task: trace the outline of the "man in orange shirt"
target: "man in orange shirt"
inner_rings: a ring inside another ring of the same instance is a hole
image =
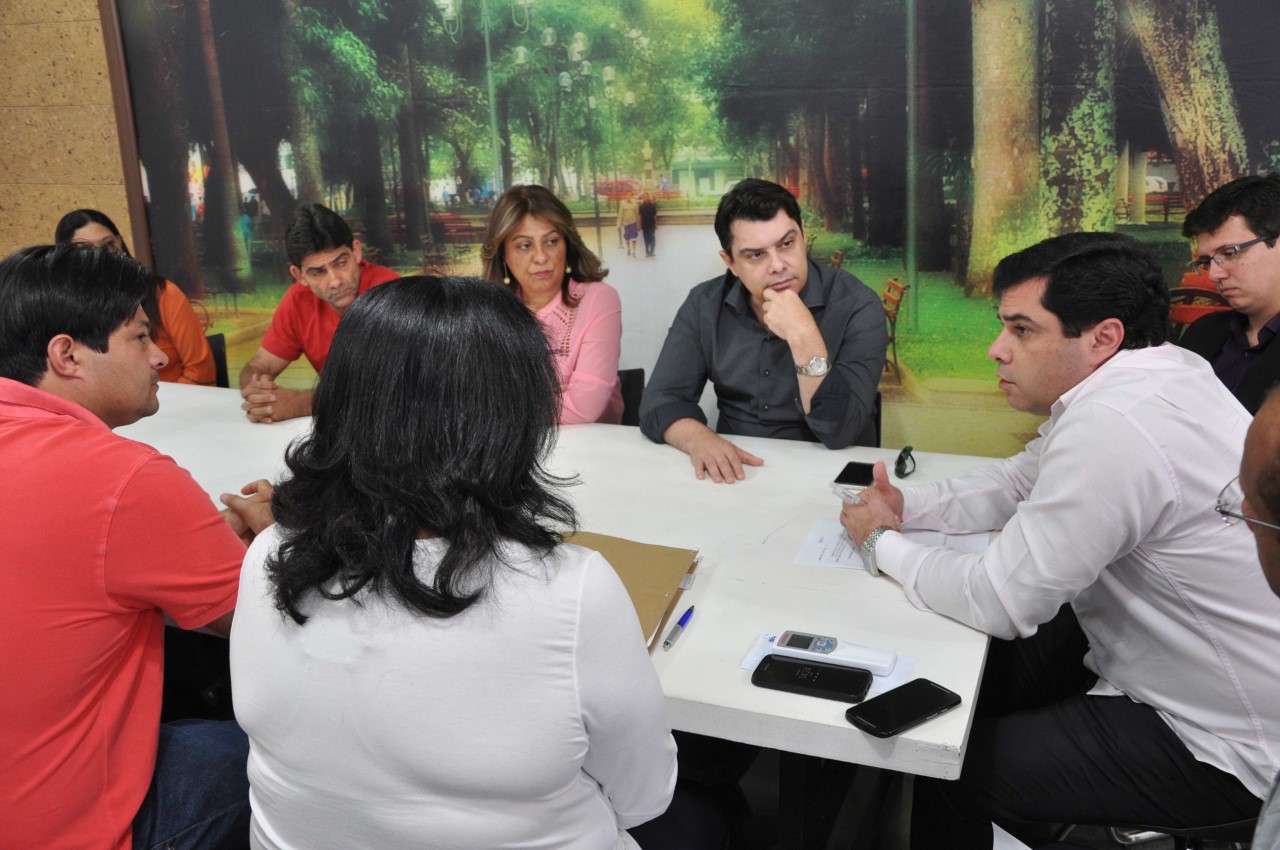
[[[240,373],[239,383],[244,401],[242,406],[251,421],[269,423],[311,414],[311,390],[291,390],[277,385],[274,379],[292,362],[304,354],[317,373],[321,372],[339,320],[357,296],[370,288],[400,277],[396,271],[364,261],[360,245],[345,220],[321,204],[309,204],[299,207],[286,234],[285,244],[295,285],[290,286],[277,309],[261,346]]]
[[[153,847],[182,835],[183,848],[241,847],[248,836],[247,739],[233,720],[160,724],[165,616],[184,628],[229,633],[246,541],[271,522],[265,481],[249,499],[222,497],[233,509],[224,521],[189,474],[150,447],[115,435],[110,431],[156,412],[158,372],[167,360],[153,340],[141,302],[155,284],[147,270],[126,256],[71,244],[23,249],[0,262],[0,489],[0,680],[6,684],[0,692],[0,847],[128,850],[133,845]]]

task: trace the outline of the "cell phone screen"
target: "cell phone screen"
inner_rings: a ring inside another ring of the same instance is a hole
[[[846,718],[854,725],[878,737],[891,737],[925,722],[959,705],[962,699],[953,692],[927,679],[915,679],[850,709],[846,713]]]
[[[866,487],[873,485],[873,464],[860,462],[848,462],[835,480],[835,484]]]
[[[784,657],[770,654],[762,660],[752,675],[752,682],[755,686],[846,702],[859,702],[864,698],[872,679],[871,673],[862,669],[819,662]]]

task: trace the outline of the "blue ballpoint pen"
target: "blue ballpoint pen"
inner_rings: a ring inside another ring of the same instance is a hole
[[[680,618],[676,625],[670,630],[663,643],[663,647],[664,651],[669,650],[674,644],[688,623],[694,610],[694,606],[690,606]]]

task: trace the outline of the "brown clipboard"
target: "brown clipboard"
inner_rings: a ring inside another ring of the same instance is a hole
[[[659,638],[677,604],[688,576],[690,581],[698,559],[697,550],[648,544],[580,530],[564,541],[598,551],[609,561],[624,584],[636,609],[650,653],[659,642]]]

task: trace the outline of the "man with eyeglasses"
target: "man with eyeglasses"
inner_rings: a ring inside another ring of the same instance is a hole
[[[1245,444],[1240,476],[1225,487],[1219,498],[1217,509],[1226,521],[1243,520],[1253,534],[1262,571],[1273,593],[1280,596],[1280,394],[1272,393],[1263,404],[1249,430]],[[1280,847],[1280,781],[1276,782],[1265,805],[1254,836],[1253,846],[1260,849]]]
[[[1085,233],[1056,237],[1002,259],[993,276],[1002,330],[988,352],[1011,407],[1050,417],[1021,454],[958,478],[899,491],[878,463],[874,484],[841,510],[844,528],[879,570],[900,583],[912,602],[1000,638],[991,644],[961,778],[956,782],[918,780],[911,844],[918,848],[991,848],[991,819],[1011,828],[1030,823],[1151,824],[1193,828],[1255,817],[1280,757],[1280,677],[1280,603],[1260,580],[1250,535],[1214,512],[1222,470],[1237,467],[1250,417],[1202,359],[1163,341],[1169,297],[1158,264],[1136,241],[1116,234]],[[959,532],[1001,530],[979,555],[918,545],[896,531],[903,527]]]
[[[1185,219],[1182,235],[1194,241],[1191,269],[1206,274],[1233,310],[1203,316],[1186,329],[1178,344],[1209,360],[1217,376],[1251,413],[1256,412],[1268,388],[1280,378],[1280,346],[1270,344],[1280,329],[1280,246],[1276,245],[1280,227],[1280,174],[1248,176],[1227,183],[1207,196]]]

